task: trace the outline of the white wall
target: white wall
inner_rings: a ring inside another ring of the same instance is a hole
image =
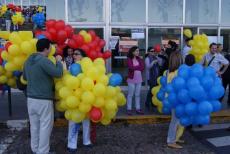
[[[47,0],[46,3],[46,11],[47,19],[54,19],[58,20],[60,19],[65,20],[65,0]]]

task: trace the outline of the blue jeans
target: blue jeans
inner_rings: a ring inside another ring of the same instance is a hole
[[[175,114],[175,110],[173,109],[171,113],[171,119],[169,127],[167,139],[167,143],[170,144],[176,143],[176,139],[177,127],[178,127],[180,123],[179,124],[179,119],[177,118]]]
[[[132,110],[132,99],[135,91],[135,104],[136,110],[140,110],[140,95],[141,87],[141,83],[128,83],[128,89],[127,104],[127,110]]]

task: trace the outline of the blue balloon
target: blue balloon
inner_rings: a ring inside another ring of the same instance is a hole
[[[191,119],[188,117],[181,117],[180,119],[180,123],[181,125],[186,127],[187,126],[191,125],[192,123]]]
[[[200,82],[198,78],[194,77],[190,77],[187,81],[187,88],[194,87],[192,86],[200,85]]]
[[[177,97],[180,102],[184,104],[185,104],[191,101],[191,98],[189,94],[189,91],[185,89],[181,89],[177,94]]]
[[[171,113],[171,109],[165,107],[164,106],[162,110],[163,114],[170,114]]]
[[[199,85],[194,85],[194,86],[189,88],[189,94],[191,98],[197,101],[203,101],[207,99],[207,95],[204,89]]]
[[[191,116],[199,114],[198,113],[197,104],[194,102],[189,102],[191,103],[187,103],[185,106],[185,111],[188,116]]]
[[[159,91],[164,92],[162,93],[166,93],[166,87],[162,87],[162,85]]]
[[[37,35],[36,37],[38,40],[46,38],[46,36],[42,34]]]
[[[14,71],[13,74],[13,76],[18,77],[20,77],[22,73],[23,72],[18,71]]]
[[[204,125],[209,124],[210,120],[210,116],[208,115],[199,115],[195,117],[196,124],[199,124]]]
[[[179,90],[185,87],[186,83],[185,85],[185,80],[183,78],[179,77],[175,77],[172,81],[173,88],[177,90]]]
[[[77,63],[75,63],[71,65],[70,68],[70,73],[74,76],[76,76],[82,72],[81,65]]]
[[[116,73],[112,74],[112,75],[109,79],[109,85],[114,86],[119,86],[122,82],[122,78],[120,74]]]
[[[203,101],[199,103],[198,106],[199,113],[202,115],[207,115],[211,113],[213,111],[213,107],[211,103],[207,101]]]
[[[205,76],[209,76],[213,77],[216,76],[216,71],[214,70],[215,69],[209,66],[204,69],[204,74]]]
[[[220,78],[216,76],[214,79],[214,85],[222,85],[222,81],[221,78]]]
[[[170,93],[169,93],[167,98],[169,103],[171,104],[171,107],[175,107],[177,105],[178,101],[176,93],[172,93],[174,92]]]
[[[212,77],[210,76],[205,76],[201,78],[201,84],[205,90],[210,90],[214,83],[214,81]]]
[[[190,67],[184,64],[180,66],[178,70],[178,76],[183,77],[181,78],[187,79],[189,76]]]
[[[177,118],[180,118],[185,115],[185,106],[181,104],[180,104],[176,106],[175,110],[175,114]]]
[[[11,88],[7,85],[3,85],[2,87],[3,91],[7,91]]]
[[[165,99],[161,102],[163,103],[163,108],[166,108],[171,109],[172,107],[171,101],[170,103],[167,99]]]
[[[213,112],[216,112],[221,110],[221,106],[222,106],[220,102],[221,101],[215,100],[214,101],[210,101],[210,103],[211,103],[213,108]]]
[[[40,27],[44,26],[45,20],[45,18],[44,13],[35,13],[37,14],[33,15],[32,20],[36,25]]]
[[[157,98],[161,101],[163,101],[165,97],[165,93],[164,92],[160,90],[157,94]]]
[[[7,62],[8,61],[3,61],[2,64],[3,67],[5,67],[5,65]]]
[[[169,93],[174,91],[174,89],[171,83],[167,84],[166,88],[166,92]]]
[[[201,77],[203,76],[203,71],[204,73],[203,68],[203,66],[199,64],[195,64],[191,67],[190,74],[191,76],[200,78]]]
[[[224,87],[221,85],[216,85],[218,86],[213,86],[209,92],[209,98],[210,100],[214,100],[219,99],[224,95],[225,91]]]
[[[165,87],[167,84],[167,78],[164,76],[163,75],[160,79],[160,82],[163,87]]]

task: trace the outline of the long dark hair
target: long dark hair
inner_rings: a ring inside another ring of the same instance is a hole
[[[190,54],[188,54],[185,58],[185,64],[189,66],[193,66],[191,65],[195,64],[195,59],[194,55]]]
[[[129,49],[127,57],[131,59],[135,58],[134,57],[133,52],[135,52],[136,48],[137,49],[139,48],[136,46],[134,46]]]
[[[86,57],[87,56],[84,50],[80,48],[77,48],[73,51],[79,51],[82,57]]]
[[[68,49],[72,49],[68,46],[66,46],[63,50],[63,56],[65,59],[68,55]]]

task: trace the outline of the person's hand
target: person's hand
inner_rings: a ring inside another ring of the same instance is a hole
[[[223,73],[221,71],[217,71],[218,76],[221,77]]]
[[[62,57],[59,55],[58,55],[55,57],[57,61],[62,61]]]

